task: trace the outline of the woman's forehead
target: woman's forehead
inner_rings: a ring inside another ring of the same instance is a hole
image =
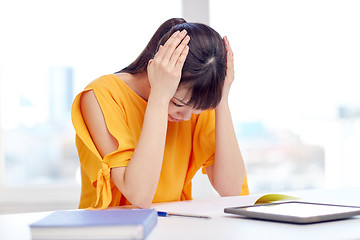
[[[183,86],[179,86],[174,96],[175,99],[186,105],[190,101],[191,95],[191,89],[189,87]]]

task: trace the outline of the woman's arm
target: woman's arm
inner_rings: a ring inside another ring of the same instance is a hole
[[[148,70],[148,76],[151,88],[141,133],[132,157],[127,167],[111,168],[111,178],[121,193],[134,205],[141,208],[146,208],[150,206],[154,197],[159,179],[162,165],[168,121],[168,108],[169,102],[175,93],[180,80],[182,67],[185,61],[188,51],[188,47],[189,37],[186,37],[186,31],[174,33],[165,44],[160,49],[153,59],[149,61]],[[95,144],[102,157],[116,150],[118,146],[115,138],[109,133],[100,107],[93,92],[91,91],[83,93],[81,100],[81,109],[83,117]]]
[[[240,195],[245,175],[245,168],[242,156],[238,144],[234,129],[229,107],[228,102],[228,96],[231,85],[234,79],[234,70],[233,53],[229,44],[228,39],[224,37],[225,44],[227,51],[227,69],[222,99],[220,103],[215,110],[215,158],[214,165],[207,167],[206,170],[209,178],[213,186],[221,196],[229,196]]]

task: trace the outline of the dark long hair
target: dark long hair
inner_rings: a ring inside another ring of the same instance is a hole
[[[187,33],[190,37],[189,48],[189,52],[183,67],[180,85],[186,85],[191,90],[191,97],[188,102],[193,108],[202,110],[215,108],[221,100],[226,70],[226,51],[224,43],[220,35],[213,29],[205,24],[197,23],[189,23],[181,18],[172,18],[162,24],[155,33],[146,47],[137,59],[128,66],[120,71],[132,74],[141,73],[147,70],[148,61],[153,58],[158,50],[160,45],[164,45],[170,36],[176,31],[186,29]]]

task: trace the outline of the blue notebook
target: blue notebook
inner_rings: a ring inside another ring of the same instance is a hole
[[[56,211],[44,218],[30,225],[32,240],[39,239],[103,239],[144,239],[150,233],[157,223],[157,213],[155,209],[119,209],[115,210],[62,210]]]

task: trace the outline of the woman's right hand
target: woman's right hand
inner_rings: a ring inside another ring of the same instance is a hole
[[[167,100],[171,101],[170,100],[174,95],[178,87],[180,80],[181,76],[182,68],[186,59],[189,49],[188,45],[190,38],[187,34],[186,30],[180,31],[182,32],[177,31],[168,39],[164,45],[160,47],[154,58],[149,61],[147,69],[148,77],[151,87],[150,94],[154,94],[157,96],[163,97]]]

